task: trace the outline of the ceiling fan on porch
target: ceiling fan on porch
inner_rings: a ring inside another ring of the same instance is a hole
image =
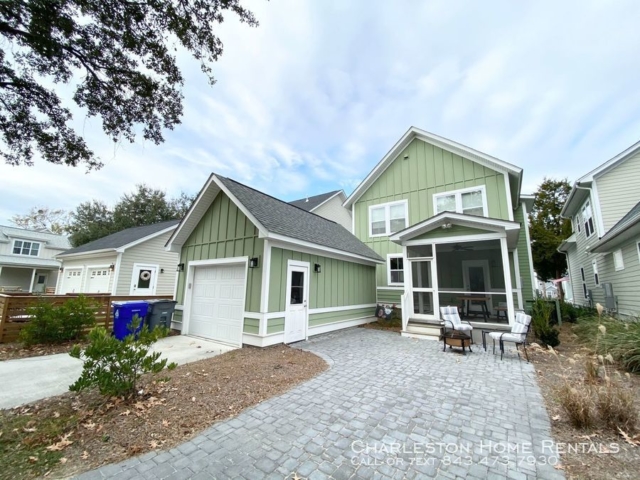
[[[456,244],[451,248],[455,251],[471,251],[475,248],[472,246],[465,246],[458,244]]]

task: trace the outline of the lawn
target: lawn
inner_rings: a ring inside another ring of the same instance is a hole
[[[314,354],[280,345],[262,349],[249,347],[232,351],[212,358],[181,366],[156,378],[143,380],[141,393],[136,400],[127,402],[118,398],[105,398],[94,392],[75,394],[69,393],[13,409],[0,411],[0,478],[69,477],[104,464],[117,462],[156,449],[169,449],[187,440],[216,422],[236,415],[240,412],[315,376],[327,368],[326,363]]]

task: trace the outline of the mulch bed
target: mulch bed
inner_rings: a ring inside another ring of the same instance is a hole
[[[35,345],[31,347],[25,347],[20,343],[12,343],[0,344],[0,361],[39,356],[64,353],[68,353],[75,344],[86,345],[86,341],[75,341],[52,345]]]
[[[163,382],[160,377],[144,379],[141,385],[144,393],[132,402],[116,398],[106,399],[95,392],[69,393],[22,407],[0,411],[0,478],[31,478],[44,475],[48,478],[69,477],[108,463],[112,463],[156,449],[169,449],[187,440],[216,422],[236,415],[246,408],[257,404],[319,374],[328,367],[323,360],[312,353],[280,345],[262,349],[247,347],[208,359],[181,366],[161,374],[169,380]]]
[[[556,349],[557,357],[547,350],[536,348],[529,349],[531,360],[535,367],[538,376],[538,380],[552,423],[552,433],[555,441],[561,444],[586,444],[586,448],[580,447],[581,453],[567,451],[561,455],[561,463],[568,479],[638,479],[638,469],[640,465],[640,446],[626,441],[620,434],[601,427],[584,430],[578,430],[571,425],[559,403],[556,392],[567,379],[573,384],[582,382],[585,377],[585,363],[592,355],[589,349],[578,343],[576,335],[572,332],[571,324],[563,324],[560,330],[560,344]],[[628,379],[621,370],[622,385],[633,390],[638,408],[640,409],[640,376],[632,375]],[[609,453],[595,453],[590,449],[589,444],[601,451],[609,450]],[[614,444],[618,446],[619,452],[615,451]],[[601,449],[602,444],[606,449]]]
[[[402,330],[401,320],[393,320],[389,321],[382,319],[375,321],[377,322],[368,323],[361,325],[360,328],[374,329],[379,330],[391,331],[393,332],[400,333]]]

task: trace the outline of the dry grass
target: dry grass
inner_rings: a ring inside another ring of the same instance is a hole
[[[328,367],[323,360],[311,353],[281,345],[262,349],[248,347],[179,367],[166,373],[167,381],[153,381],[148,378],[141,383],[144,393],[131,403],[116,398],[106,399],[94,392],[69,393],[15,409],[0,411],[0,478],[32,478],[45,475],[49,478],[66,478],[107,463],[117,462],[151,450],[171,448],[187,440],[216,422],[236,415],[242,411],[315,376]]]
[[[609,382],[609,385],[605,385],[596,389],[595,396],[595,404],[600,421],[609,428],[615,431],[622,430],[629,434],[636,432],[638,417],[638,410],[635,404],[633,396],[630,390],[619,384]]]
[[[571,424],[576,428],[585,429],[592,427],[594,424],[594,416],[593,401],[590,392],[583,386],[572,386],[566,383],[558,389],[558,400]]]

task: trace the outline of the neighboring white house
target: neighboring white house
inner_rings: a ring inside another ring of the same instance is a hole
[[[351,212],[342,205],[347,198],[343,190],[336,190],[330,192],[289,202],[292,205],[333,221],[341,225],[348,230],[352,231],[352,219]]]
[[[0,290],[32,292],[45,292],[47,288],[55,287],[61,262],[53,258],[57,255],[71,247],[67,237],[50,233],[5,226],[0,226]]]
[[[564,218],[571,219],[574,233],[560,245],[559,250],[567,255],[568,267],[573,293],[574,303],[584,305],[598,302],[610,310],[616,310],[625,315],[639,315],[640,309],[640,141],[577,180],[561,213]]]
[[[178,219],[155,224],[127,229],[69,250],[57,256],[62,263],[62,271],[56,289],[56,294],[75,293],[110,293],[114,295],[174,295],[177,272],[178,254],[164,250],[165,244],[179,223]]]

